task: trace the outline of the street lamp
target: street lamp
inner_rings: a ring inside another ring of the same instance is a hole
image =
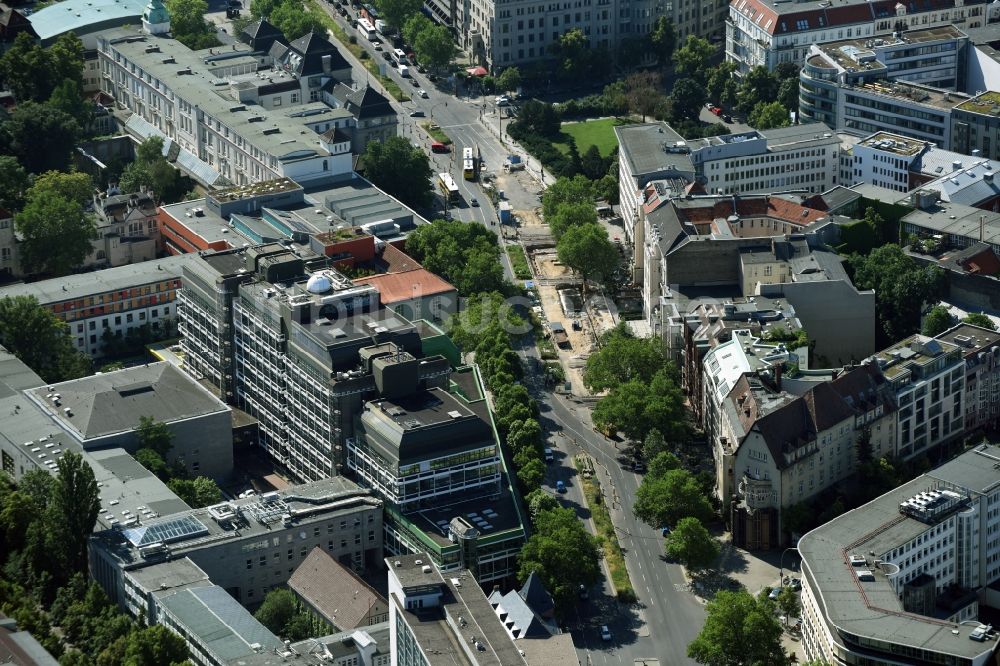
[[[793,551],[798,552],[796,547],[788,547],[782,551],[782,553],[779,559],[779,570],[778,585],[780,588],[783,584],[783,559],[785,555],[788,551]]]

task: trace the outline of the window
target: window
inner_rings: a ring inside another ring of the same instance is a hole
[[[275,98],[273,102],[273,106],[281,106],[282,102],[282,98],[280,96]]]

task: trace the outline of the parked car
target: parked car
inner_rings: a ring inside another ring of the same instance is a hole
[[[717,116],[721,116],[722,112],[721,108],[717,106],[713,106],[710,110],[713,114]]]
[[[607,625],[601,625],[601,637],[603,641],[612,641],[612,633]]]
[[[395,62],[392,58],[392,54],[387,51],[383,51],[382,54],[383,59],[390,62],[393,66],[395,66]]]
[[[664,525],[660,527],[661,533],[664,538],[668,536],[669,535],[671,531],[669,526],[665,525]]]
[[[578,595],[581,600],[585,600],[589,599],[589,592],[587,588],[584,584],[579,584],[579,590]]]
[[[800,591],[802,587],[801,579],[796,578],[790,579],[789,585],[793,591]]]
[[[783,588],[779,586],[772,589],[768,595],[768,598],[772,600],[777,600],[780,595]]]
[[[546,447],[544,450],[544,458],[546,463],[550,463],[554,461],[553,453],[551,448]]]
[[[425,112],[422,110],[417,110],[410,112],[409,116],[413,118],[416,118],[425,117]],[[445,151],[440,151],[443,152],[447,152]],[[437,152],[439,151],[434,151]]]
[[[561,494],[565,494],[567,491],[567,489],[564,482],[559,479],[556,483],[556,491]]]
[[[722,117],[723,121],[727,123],[732,123],[733,119],[731,115],[727,114],[723,114]]]
[[[497,107],[503,107],[511,105],[511,100],[506,96],[500,96],[496,98],[495,103]]]

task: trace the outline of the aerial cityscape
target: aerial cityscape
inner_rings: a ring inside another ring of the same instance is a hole
[[[1000,5],[988,0],[468,0],[0,0],[0,664],[14,666],[848,666],[1000,665]]]

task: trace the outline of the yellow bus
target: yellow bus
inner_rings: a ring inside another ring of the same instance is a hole
[[[472,181],[476,180],[477,174],[476,161],[472,147],[465,147],[463,150],[462,162],[463,166],[463,177],[465,180]]]
[[[449,204],[457,204],[460,199],[459,189],[450,173],[438,173],[438,184],[441,191],[442,195]]]

